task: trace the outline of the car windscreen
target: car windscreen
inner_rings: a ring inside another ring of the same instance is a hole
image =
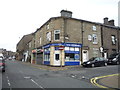
[[[111,54],[109,58],[107,59],[112,59],[116,57],[116,55],[118,55],[116,52],[115,54]]]
[[[96,57],[92,57],[94,58],[89,59],[89,61],[93,61]]]

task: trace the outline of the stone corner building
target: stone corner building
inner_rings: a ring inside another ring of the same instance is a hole
[[[120,39],[120,28],[115,26],[114,25],[114,20],[108,20],[108,18],[104,18],[104,24],[88,21],[80,19],[72,18],[72,12],[70,11],[62,10],[61,12],[61,16],[59,17],[53,17],[51,18],[39,28],[34,32],[33,38],[29,43],[32,48],[33,49],[29,49],[31,53],[31,63],[42,64],[54,66],[58,66],[75,65],[79,65],[83,62],[93,57],[104,57],[106,58],[111,54],[115,52],[119,52],[120,48],[120,43],[119,45]]]

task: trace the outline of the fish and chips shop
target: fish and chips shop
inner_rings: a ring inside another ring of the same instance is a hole
[[[53,44],[48,44],[43,47],[44,50],[43,55],[43,63],[44,65],[59,66],[65,66],[76,65],[80,65],[81,63],[81,50],[82,44],[76,43],[51,43]]]

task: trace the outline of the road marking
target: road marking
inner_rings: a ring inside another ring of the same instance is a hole
[[[30,77],[23,77],[26,79],[30,79]]]
[[[46,90],[44,88],[32,79],[29,79],[39,87],[44,90]]]
[[[7,80],[9,86],[11,86],[8,76],[6,76]]]
[[[111,74],[113,75],[108,75],[96,77],[92,78],[90,81],[92,84],[101,88],[110,88],[105,86],[104,86],[97,83],[96,81],[99,79],[107,77],[119,75],[120,74]]]

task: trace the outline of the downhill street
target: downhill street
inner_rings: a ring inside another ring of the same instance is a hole
[[[34,66],[30,64],[26,64],[22,62],[18,61],[6,61],[6,72],[2,74],[2,87],[5,88],[40,88],[44,90],[44,89],[46,90],[48,88],[98,88],[98,87],[93,85],[90,81],[90,79],[94,77],[107,75],[114,74],[118,73],[118,65],[111,65],[104,67],[106,66],[101,67],[91,68],[75,67],[70,67],[66,70],[58,71],[45,70],[37,68],[38,67],[32,67]]]

